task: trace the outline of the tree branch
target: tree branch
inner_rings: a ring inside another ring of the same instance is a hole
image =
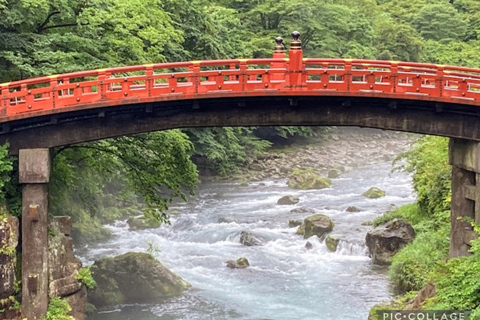
[[[49,23],[51,18],[55,15],[60,14],[60,11],[53,11],[55,12],[51,12],[44,21],[37,29],[37,33],[41,33],[44,29],[45,31],[45,26]]]

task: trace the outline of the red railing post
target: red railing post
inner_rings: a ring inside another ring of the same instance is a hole
[[[277,37],[275,41],[276,41],[276,44],[274,49],[273,58],[276,59],[284,59],[285,57],[285,47],[283,43],[283,39],[281,37]],[[281,73],[277,71],[273,71],[275,72],[271,72],[270,80],[279,81],[285,80],[285,75],[283,72]],[[285,62],[274,62],[270,64],[271,69],[285,69]]]
[[[444,85],[445,87],[444,78],[444,68],[446,67],[439,65],[437,65],[436,82],[435,84],[438,97],[443,97]]]
[[[10,103],[8,96],[9,90],[8,85],[4,85],[6,86],[0,86],[0,101],[1,105],[0,110],[1,110],[0,115],[5,116],[7,115],[7,109]]]
[[[304,79],[303,74],[305,70],[303,62],[303,53],[301,45],[300,34],[297,30],[292,33],[292,40],[290,45],[289,56],[289,64],[287,72],[288,78],[287,76],[288,82],[285,87],[292,88],[300,88],[306,86]]]

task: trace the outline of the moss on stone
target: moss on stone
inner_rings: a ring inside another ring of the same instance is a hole
[[[288,188],[305,190],[314,189],[322,189],[327,188],[331,186],[331,181],[329,178],[325,178],[321,177],[316,174],[310,169],[295,169],[291,175],[290,179],[287,182]]]
[[[385,196],[386,192],[376,187],[371,187],[371,188],[366,191],[367,192],[362,193],[362,196],[372,199],[379,198]]]

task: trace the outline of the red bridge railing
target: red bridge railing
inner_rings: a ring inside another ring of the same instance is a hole
[[[289,58],[284,58],[281,41],[277,42],[276,52],[272,59],[243,59],[165,63],[104,69],[63,74],[0,84],[0,122],[74,110],[155,101],[194,99],[222,97],[287,95],[292,96],[335,96],[382,97],[399,99],[424,100],[480,106],[480,69],[419,63],[368,60],[303,58],[298,37],[292,41]]]

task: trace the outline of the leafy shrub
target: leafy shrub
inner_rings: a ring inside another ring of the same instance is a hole
[[[92,289],[93,288],[97,285],[96,282],[92,276],[90,268],[86,267],[84,267],[79,270],[79,271],[76,278],[84,284],[88,289]]]
[[[392,264],[389,270],[389,277],[395,291],[403,293],[413,290],[419,290],[428,282],[431,272],[436,268],[438,260],[445,259],[448,255],[449,246],[448,229],[444,228],[434,231],[433,225],[429,220],[419,224],[416,229],[417,233],[415,240],[400,251],[391,259]],[[429,228],[431,231],[424,231]]]
[[[50,299],[48,309],[46,315],[41,317],[40,320],[75,320],[72,316],[68,315],[68,312],[72,311],[71,310],[71,308],[67,301],[57,297]]]

